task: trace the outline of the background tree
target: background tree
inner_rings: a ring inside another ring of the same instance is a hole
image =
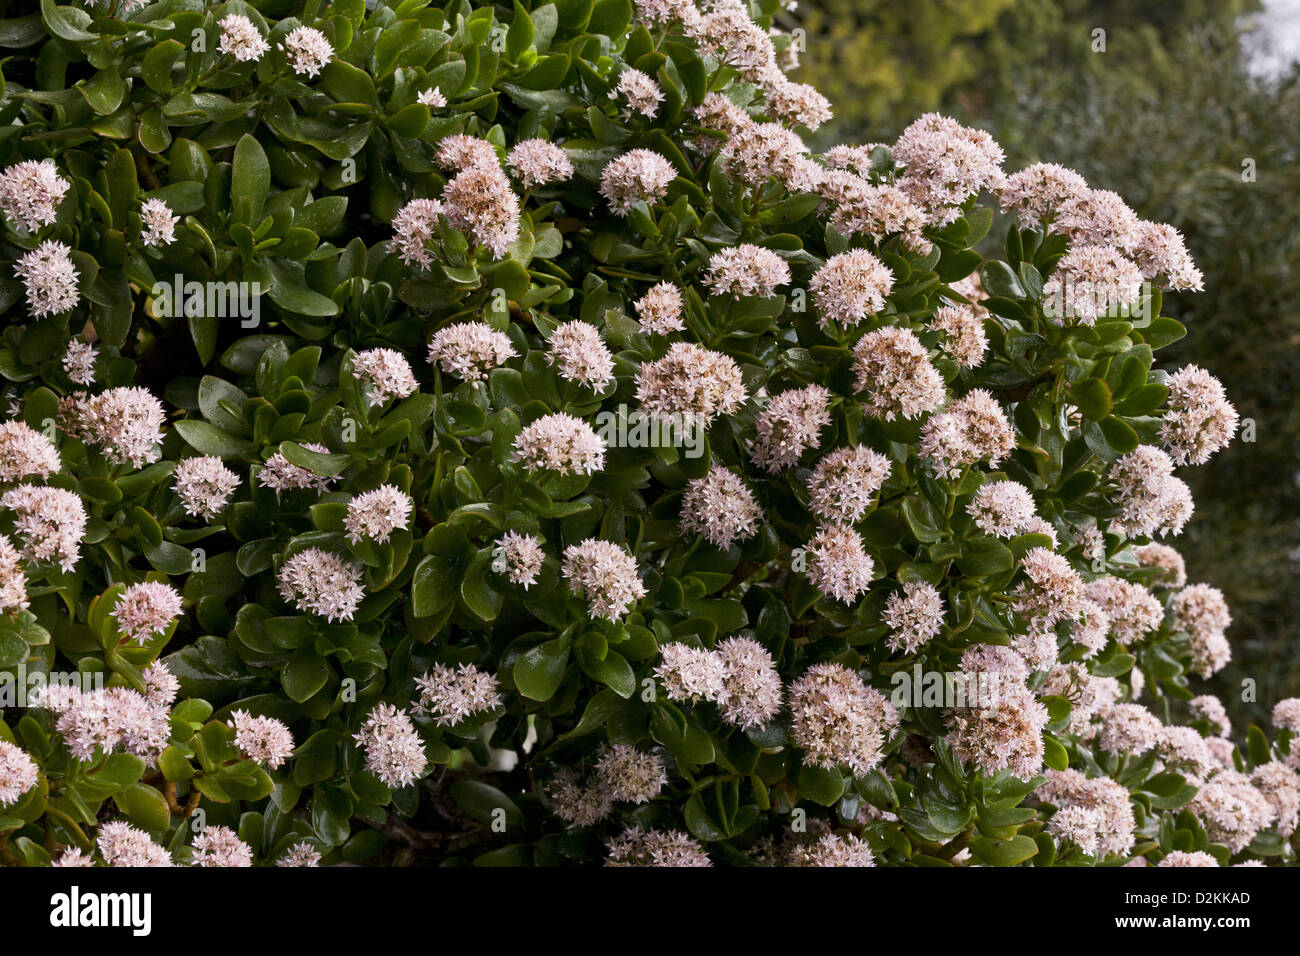
[[[833,134],[851,138],[891,138],[920,111],[941,109],[974,118],[988,117],[1007,99],[1055,85],[1069,89],[1090,78],[1119,74],[1123,84],[1136,92],[1148,92],[1187,71],[1179,47],[1189,28],[1195,27],[1227,37],[1236,37],[1243,26],[1242,15],[1259,10],[1259,0],[1180,0],[1157,4],[1118,0],[924,0],[902,4],[880,0],[808,0],[785,19],[798,21],[808,35],[800,78],[824,91],[836,107],[836,125],[821,132],[823,141]]]

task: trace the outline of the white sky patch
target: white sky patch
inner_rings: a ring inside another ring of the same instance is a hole
[[[1250,51],[1252,70],[1260,75],[1273,76],[1284,71],[1293,63],[1300,59],[1300,0],[1264,0],[1264,10],[1248,19],[1250,29],[1245,38],[1246,47]]]

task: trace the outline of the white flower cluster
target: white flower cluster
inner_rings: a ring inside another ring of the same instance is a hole
[[[676,642],[661,646],[662,661],[655,672],[670,698],[691,703],[704,700],[716,705],[725,722],[746,729],[765,727],[781,709],[782,683],[770,653],[759,643],[751,638],[732,637],[721,641],[712,652]]]

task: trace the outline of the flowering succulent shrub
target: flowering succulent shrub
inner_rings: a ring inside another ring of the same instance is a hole
[[[809,153],[799,136],[830,116],[825,99],[785,76],[790,38],[769,32],[775,1],[585,0],[478,5],[100,0],[84,8],[47,1],[5,20],[0,185],[4,408],[0,442],[0,668],[9,676],[0,731],[0,857],[7,865],[221,865],[455,861],[502,865],[1221,864],[1294,861],[1300,700],[1277,704],[1273,733],[1233,734],[1219,701],[1194,689],[1228,660],[1229,611],[1212,585],[1188,582],[1172,539],[1194,508],[1176,468],[1204,461],[1233,438],[1237,413],[1205,369],[1157,370],[1154,351],[1184,334],[1159,308],[1165,290],[1196,290],[1201,278],[1173,227],[1140,221],[1119,198],[1052,164],[1007,174],[991,137],[929,114],[891,143]],[[1003,240],[988,239],[996,204],[1014,216]]]

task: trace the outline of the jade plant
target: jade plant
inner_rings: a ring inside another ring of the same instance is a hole
[[[1185,333],[1161,308],[1165,295],[1194,295],[1202,279],[1176,228],[1139,219],[1119,196],[1051,163],[1011,172],[991,136],[931,113],[894,141],[811,152],[802,139],[832,115],[825,97],[791,77],[801,39],[773,27],[779,0],[583,0],[471,2],[45,0],[6,4],[0,26],[0,307],[0,861],[7,865],[1221,865],[1295,862],[1300,700],[1278,702],[1271,730],[1235,728],[1201,685],[1228,660],[1230,613],[1212,582],[1190,584],[1173,541],[1195,508],[1178,473],[1233,441],[1239,418],[1209,370],[1161,368],[1155,353]]]

